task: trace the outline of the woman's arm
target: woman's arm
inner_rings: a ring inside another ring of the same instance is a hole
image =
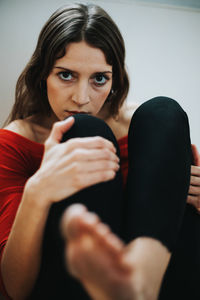
[[[7,242],[3,254],[1,264],[1,270],[4,283],[8,295],[13,299],[24,299],[30,292],[32,288],[39,270],[41,254],[41,244],[44,228],[48,213],[49,207],[48,205],[43,205],[41,199],[38,198],[33,191],[32,196],[28,188],[28,184],[27,184],[20,204]]]
[[[25,299],[31,291],[37,277],[40,265],[42,240],[43,236],[44,228],[51,204],[68,197],[84,188],[99,182],[110,180],[114,177],[118,167],[118,159],[115,153],[115,149],[111,142],[99,137],[76,139],[72,139],[64,143],[60,143],[63,134],[73,125],[74,119],[70,117],[68,120],[56,123],[53,127],[52,131],[45,144],[45,153],[39,170],[27,181],[21,201],[6,245],[4,251],[1,264],[1,270],[4,284],[9,295],[12,299]]]

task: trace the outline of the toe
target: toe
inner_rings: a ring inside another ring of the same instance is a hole
[[[68,238],[68,239],[73,238],[78,235],[80,225],[80,221],[83,215],[87,212],[87,208],[84,205],[80,204],[73,204],[66,209],[61,219],[61,232],[64,238]]]

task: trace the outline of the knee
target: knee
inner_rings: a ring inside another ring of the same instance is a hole
[[[73,116],[75,120],[74,124],[73,125],[70,129],[70,130],[66,132],[63,136],[62,142],[63,142],[69,139],[79,137],[87,137],[100,136],[111,141],[115,146],[117,149],[117,142],[113,133],[109,126],[102,120],[94,116],[85,114],[78,114]]]
[[[110,134],[111,135],[112,133],[110,129],[104,121],[96,117],[90,115],[82,114],[78,114],[73,116],[75,120],[74,124],[70,129],[70,130],[65,133],[63,139],[65,141],[71,138],[78,137],[84,137],[99,136],[103,136],[103,137]]]
[[[170,98],[161,96],[160,97],[156,97],[143,103],[136,111],[131,122],[133,126],[137,125],[141,127],[151,128],[157,131],[159,128],[165,130],[169,131],[173,133],[176,128],[184,128],[182,127],[188,128],[188,120],[187,115],[178,102]]]

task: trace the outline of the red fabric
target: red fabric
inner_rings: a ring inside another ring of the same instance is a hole
[[[38,169],[40,165],[44,149],[44,145],[32,141],[20,135],[8,130],[0,129],[0,262],[6,242],[8,238],[22,195],[24,186],[28,178],[32,176]],[[128,153],[127,136],[119,140],[120,153],[121,157],[121,167],[123,175],[124,184],[125,184],[128,171]],[[0,271],[0,292],[8,299],[10,299],[6,293],[3,283]]]
[[[6,242],[12,226],[23,191],[24,186],[28,178],[33,175],[40,165],[42,156],[43,154],[44,146],[29,140],[13,132],[4,129],[0,129],[0,259],[1,259]],[[2,276],[0,276],[0,289],[1,293],[3,293],[5,297],[9,299],[6,293],[3,285]]]
[[[127,179],[128,171],[128,136],[127,136],[120,138],[118,141],[119,146],[120,150],[120,161],[121,169],[123,177],[123,183],[125,187]]]

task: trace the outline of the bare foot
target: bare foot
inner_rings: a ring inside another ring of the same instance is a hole
[[[123,256],[125,247],[122,241],[112,233],[107,225],[103,224],[95,214],[88,212],[84,206],[80,204],[75,204],[68,208],[62,217],[61,228],[63,235],[68,241],[65,253],[66,255],[67,267],[72,275],[81,281],[81,282],[93,300],[133,300],[134,298],[131,280],[131,273],[132,271],[129,265],[123,260]]]

